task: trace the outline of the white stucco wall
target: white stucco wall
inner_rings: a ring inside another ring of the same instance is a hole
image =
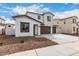
[[[15,31],[15,35],[16,37],[25,36],[34,36],[33,33],[33,24],[38,24],[39,28],[38,26],[38,35],[40,35],[40,23],[30,19],[27,17],[23,16],[23,17],[14,18],[16,19],[15,22],[15,27],[16,25]],[[30,27],[29,30],[30,28],[29,32],[20,32],[20,22],[25,22],[29,23]]]
[[[53,15],[52,15],[49,13],[43,15],[44,19],[44,22],[45,26],[53,26]],[[51,21],[47,21],[47,16],[51,16]]]
[[[58,22],[59,22],[58,26],[61,27],[61,32],[63,33],[67,33],[72,34],[77,32],[75,31],[73,31],[73,27],[76,27],[77,29],[77,27],[76,23],[73,23],[73,19],[77,19],[74,17],[70,18],[63,20],[65,19],[61,20],[60,19],[60,23],[58,19]],[[58,25],[56,23],[57,21],[54,22],[54,24]],[[67,24],[64,24],[64,20],[65,22]],[[57,29],[57,31],[58,31],[58,30]]]
[[[8,25],[6,25],[5,34],[8,35],[15,35],[15,29],[13,25],[10,26],[12,27],[8,27]]]
[[[39,14],[27,13],[26,12],[27,15],[39,21],[43,22],[43,15]],[[38,19],[38,16],[40,16],[40,19]]]

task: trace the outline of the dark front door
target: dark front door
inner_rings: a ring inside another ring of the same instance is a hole
[[[53,27],[53,33],[56,33],[56,27]]]
[[[34,35],[38,35],[38,24],[34,24],[34,26],[33,31]]]

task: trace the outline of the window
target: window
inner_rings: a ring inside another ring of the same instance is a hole
[[[21,31],[22,32],[29,32],[29,23],[23,22],[20,23]]]
[[[75,27],[73,27],[73,31],[75,31]]]
[[[59,22],[56,23],[59,24]]]
[[[51,16],[47,16],[47,20],[50,21],[51,21]]]
[[[8,25],[8,27],[11,27],[11,25]]]
[[[65,20],[64,23],[65,24],[66,24]]]
[[[75,23],[75,19],[73,19],[73,23]]]
[[[38,18],[39,19],[42,17],[39,15]]]

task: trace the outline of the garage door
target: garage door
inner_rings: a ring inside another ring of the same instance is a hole
[[[41,34],[50,34],[50,27],[48,26],[41,26]]]

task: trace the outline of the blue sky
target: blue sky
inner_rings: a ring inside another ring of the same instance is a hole
[[[39,12],[45,12],[50,11],[48,12],[58,13],[56,12],[61,13],[62,13],[66,11],[78,10],[79,8],[79,4],[75,3],[3,3],[1,4],[0,5],[0,16],[3,16],[8,19],[12,19],[12,16],[20,14],[24,14],[26,11]]]

